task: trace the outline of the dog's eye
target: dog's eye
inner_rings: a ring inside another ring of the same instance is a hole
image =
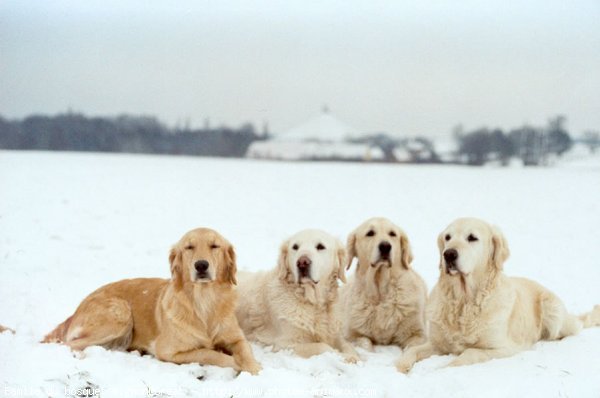
[[[189,250],[194,250],[195,247],[192,245],[188,245],[184,247],[186,248],[184,249]]]
[[[478,238],[472,234],[470,234],[467,238],[467,239],[469,242],[473,242],[478,241]]]
[[[324,250],[325,248],[325,246],[323,244],[319,243],[316,247],[316,249],[320,251],[320,250]]]
[[[220,246],[216,244],[211,244],[210,247],[212,249],[216,249],[220,248]]]
[[[295,243],[292,247],[293,250],[298,250],[299,246],[296,244]]]
[[[390,231],[389,234],[389,236],[394,237],[398,236],[397,235],[394,231]]]
[[[451,237],[448,233],[445,237],[445,240],[448,241],[452,238]]]
[[[369,230],[371,231],[368,231],[366,235],[367,237],[371,237],[375,235],[375,232],[373,230]]]

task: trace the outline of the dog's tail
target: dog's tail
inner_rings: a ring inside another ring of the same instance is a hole
[[[45,336],[41,343],[53,343],[64,342],[65,336],[71,323],[73,315],[57,326],[54,330]]]
[[[6,331],[8,331],[14,334],[16,332],[13,329],[6,327],[2,325],[0,325],[0,333],[2,333]]]
[[[593,309],[592,311],[586,313],[579,316],[579,318],[583,324],[584,328],[588,328],[598,326],[600,326],[600,305],[596,305]]]

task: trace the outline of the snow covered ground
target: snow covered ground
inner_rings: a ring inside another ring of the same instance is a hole
[[[415,255],[414,266],[432,288],[437,276],[436,235],[455,217],[476,215],[500,226],[508,238],[512,254],[505,268],[508,274],[533,278],[556,292],[574,313],[587,311],[600,301],[600,260],[598,254],[600,215],[600,158],[548,168],[472,168],[448,166],[409,166],[321,163],[288,163],[200,158],[0,151],[0,323],[18,330],[16,334],[0,334],[0,396],[60,397],[98,389],[101,397],[185,396],[214,397],[402,397],[425,396],[464,397],[596,397],[600,396],[600,329],[585,329],[580,335],[557,342],[544,342],[514,357],[461,368],[443,368],[452,358],[438,356],[419,363],[409,375],[398,374],[392,365],[401,351],[394,347],[378,347],[374,354],[361,351],[364,361],[356,365],[345,364],[338,355],[327,354],[307,360],[253,345],[257,357],[264,369],[259,376],[235,375],[229,369],[163,363],[148,356],[88,348],[80,358],[63,346],[37,344],[44,334],[72,313],[83,297],[104,283],[125,278],[156,276],[169,277],[167,256],[170,245],[189,229],[202,225],[215,228],[236,245],[240,269],[256,270],[274,267],[280,242],[297,230],[308,227],[323,228],[345,241],[347,234],[367,217],[381,215],[392,219],[408,232]]]

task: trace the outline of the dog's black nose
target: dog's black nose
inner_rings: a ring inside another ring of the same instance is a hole
[[[302,256],[298,259],[297,264],[298,268],[302,270],[306,269],[311,265],[312,261],[306,256]]]
[[[194,266],[197,272],[201,273],[202,272],[206,272],[209,266],[209,265],[208,261],[204,260],[200,260],[195,262]]]
[[[387,255],[390,253],[391,249],[391,244],[387,242],[383,241],[385,242],[381,242],[378,247],[381,254],[386,255]]]
[[[312,262],[308,256],[301,256],[297,261],[297,265],[300,277],[306,277],[310,275],[310,266]]]
[[[447,263],[452,263],[458,258],[458,254],[457,250],[453,249],[449,249],[445,251],[444,250],[443,256]]]

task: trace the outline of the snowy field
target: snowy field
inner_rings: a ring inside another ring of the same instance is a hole
[[[513,357],[460,368],[443,368],[452,358],[443,355],[420,362],[409,375],[397,373],[393,365],[401,351],[394,347],[378,347],[374,354],[359,350],[364,361],[356,365],[345,364],[335,353],[307,359],[253,345],[256,356],[264,368],[258,377],[243,373],[236,377],[229,369],[163,363],[149,356],[89,348],[79,358],[63,346],[37,344],[43,335],[72,313],[84,296],[105,283],[131,277],[169,276],[168,249],[185,231],[202,225],[217,229],[236,246],[240,269],[256,270],[274,267],[279,245],[290,234],[307,227],[322,228],[345,241],[347,233],[369,216],[386,216],[404,228],[413,244],[414,266],[431,288],[437,279],[436,235],[452,220],[460,216],[477,216],[499,225],[507,237],[512,254],[505,267],[506,273],[535,279],[557,293],[574,313],[587,311],[600,302],[600,159],[566,163],[550,168],[484,168],[342,164],[332,163],[285,163],[200,158],[0,151],[0,323],[18,332],[0,334],[0,396],[63,397],[86,387],[99,389],[101,397],[189,396],[206,397],[507,397],[600,397],[600,329],[585,329],[580,335],[557,342],[545,342]]]

